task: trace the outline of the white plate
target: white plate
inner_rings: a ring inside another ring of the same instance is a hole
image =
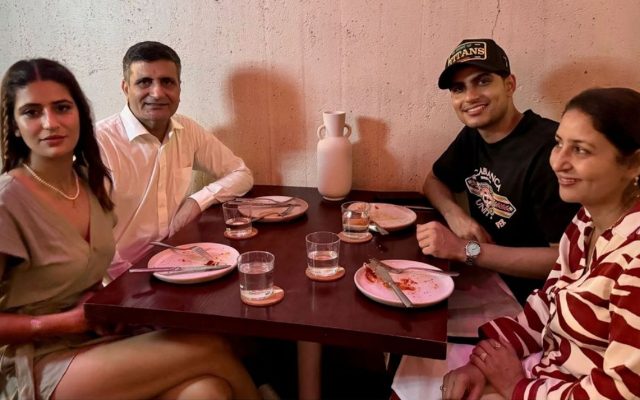
[[[415,212],[405,207],[391,204],[381,203],[370,203],[370,218],[386,230],[393,231],[405,228],[411,225],[416,221],[417,217]]]
[[[188,247],[196,245],[200,246],[208,252],[218,264],[230,264],[229,268],[218,270],[187,273],[175,275],[169,275],[158,273],[152,274],[157,278],[166,282],[182,284],[198,283],[213,280],[223,276],[230,272],[235,268],[239,254],[237,250],[229,246],[215,243],[192,243],[179,246],[177,247]],[[156,254],[148,261],[148,268],[175,267],[197,265],[204,265],[207,263],[200,256],[190,251],[183,251],[167,249]]]
[[[421,271],[411,270],[400,273],[391,273],[390,275],[416,307],[425,307],[439,302],[449,297],[454,289],[454,283],[451,277],[443,275],[431,274]],[[363,266],[354,274],[354,281],[358,289],[367,297],[377,302],[392,306],[405,308],[393,291],[371,272],[367,273],[367,267]],[[437,267],[421,262],[406,260],[382,260],[394,268],[402,269],[410,267],[418,267],[439,270]]]
[[[255,198],[255,202],[260,202],[269,205],[272,201],[279,202],[287,201],[287,203],[295,203],[300,205],[295,207],[285,216],[279,216],[275,213],[284,211],[289,206],[258,207],[253,207],[251,211],[251,218],[259,218],[263,215],[267,214],[274,213],[259,220],[259,222],[281,222],[294,219],[304,214],[309,207],[307,202],[303,199],[287,196],[264,196]]]

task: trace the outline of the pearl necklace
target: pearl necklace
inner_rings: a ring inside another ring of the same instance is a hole
[[[78,197],[80,192],[80,188],[78,176],[74,169],[73,172],[75,179],[76,191],[74,195],[70,196],[64,193],[63,191],[52,185],[36,174],[34,170],[27,164],[22,164],[28,172],[40,183],[64,197],[66,199],[71,201],[75,201]]]

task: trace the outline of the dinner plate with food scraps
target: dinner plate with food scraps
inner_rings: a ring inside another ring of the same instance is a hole
[[[439,302],[449,297],[454,290],[454,283],[451,277],[413,269],[398,273],[390,273],[391,277],[416,307],[426,307]],[[392,290],[367,266],[363,265],[354,275],[354,281],[359,291],[372,300],[387,305],[404,308],[403,304]],[[425,263],[408,260],[382,260],[395,269],[418,268],[441,270],[436,267]]]
[[[286,196],[263,196],[253,199],[253,204],[259,204],[260,206],[251,207],[250,217],[259,219],[259,222],[282,222],[291,220],[302,216],[308,210],[309,204],[304,200],[299,198]],[[292,204],[296,205],[288,212],[284,215],[278,215],[286,210]],[[284,205],[280,205],[276,203],[284,203]],[[242,211],[242,206],[239,207]]]
[[[232,247],[223,244],[213,243],[191,243],[176,247],[183,247],[200,246],[211,256],[211,260],[206,260],[195,252],[187,250],[183,250],[166,249],[154,255],[148,262],[148,268],[159,268],[189,266],[200,265],[211,265],[226,264],[230,267],[221,270],[201,271],[176,274],[168,274],[157,272],[153,274],[156,278],[166,282],[181,284],[187,284],[204,282],[217,279],[233,271],[236,266],[239,252]]]

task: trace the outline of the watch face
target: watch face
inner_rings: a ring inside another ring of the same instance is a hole
[[[480,254],[480,247],[479,243],[475,242],[472,241],[467,244],[466,248],[466,252],[468,256],[474,257]]]

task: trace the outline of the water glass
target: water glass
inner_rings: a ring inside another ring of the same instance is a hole
[[[262,300],[272,295],[273,291],[273,273],[275,257],[272,253],[264,251],[250,251],[241,254],[238,258],[238,266],[241,297],[246,300],[253,301]]]
[[[370,204],[365,202],[357,201],[343,203],[341,206],[343,234],[348,238],[359,240],[366,238],[368,233],[370,218]]]
[[[337,273],[338,270],[340,239],[337,234],[330,232],[315,232],[307,235],[306,238],[307,263],[309,272],[314,275],[324,277],[331,276]]]
[[[243,238],[251,235],[252,231],[251,204],[240,204],[231,202],[227,202],[222,204],[223,215],[225,223],[226,235],[233,238]]]

